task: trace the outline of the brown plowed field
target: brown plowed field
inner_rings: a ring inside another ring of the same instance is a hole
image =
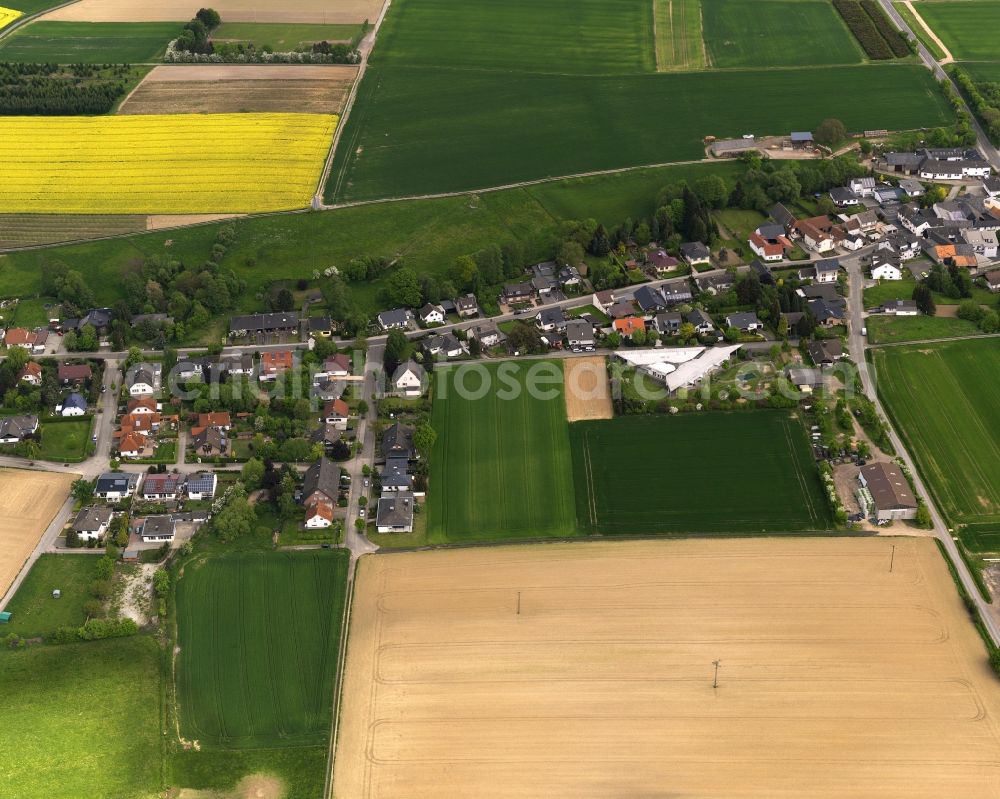
[[[178,66],[168,65],[154,68],[119,108],[119,114],[222,113],[257,112],[286,112],[339,114],[357,74],[357,66],[228,66],[220,65]]]
[[[367,18],[374,23],[383,5],[377,0],[285,0],[280,3],[269,3],[262,0],[213,0],[212,7],[219,12],[224,21],[236,22],[340,24],[361,23]],[[170,21],[187,22],[198,8],[192,9],[191,3],[179,0],[81,0],[45,15],[44,19],[56,21],[99,22],[143,22]]]
[[[68,495],[70,485],[77,475],[12,469],[0,469],[0,598],[5,594],[48,526]]]
[[[607,542],[369,555],[360,561],[353,606],[335,767],[334,796],[367,799],[597,797],[880,797],[995,797],[1000,795],[1000,687],[933,541],[926,539],[768,539]],[[713,666],[720,660],[718,688],[713,688]]]
[[[613,413],[606,363],[603,356],[571,358],[564,359],[564,392],[568,421],[612,419]]]

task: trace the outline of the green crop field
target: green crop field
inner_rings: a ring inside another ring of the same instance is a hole
[[[871,351],[878,378],[878,391],[938,505],[951,525],[969,525],[958,530],[972,551],[1000,551],[1000,439],[996,433],[1000,424],[1000,384],[995,377],[1000,369],[1000,342],[996,338],[904,347],[885,348]]]
[[[780,533],[831,529],[832,519],[802,423],[786,411],[765,411],[622,417],[609,421],[577,422],[570,426],[579,525],[586,531],[611,534]]]
[[[162,56],[169,41],[179,34],[181,26],[175,23],[99,23],[38,21],[25,26],[0,41],[0,61],[35,63],[137,63],[158,61]]]
[[[92,598],[89,591],[91,583],[97,579],[97,566],[98,556],[94,555],[42,554],[33,566],[18,590],[5,609],[13,613],[12,621],[0,628],[0,635],[12,633],[25,637],[44,636],[63,626],[80,627],[86,620],[82,605]],[[52,597],[52,589],[59,589],[62,595],[58,600]]]
[[[784,70],[672,73],[645,75],[589,76],[411,67],[394,64],[370,67],[360,85],[357,103],[345,127],[326,189],[327,200],[336,201],[408,196],[502,185],[555,175],[704,158],[703,137],[811,129],[826,117],[839,117],[851,131],[882,127],[895,130],[942,124],[954,117],[926,69],[916,65],[872,65]]]
[[[892,4],[895,9],[906,22],[910,28],[921,42],[928,49],[935,59],[940,60],[944,58],[945,54],[937,44],[927,33],[923,26],[919,23],[914,15],[910,10],[906,3],[895,0]]]
[[[333,700],[333,681],[339,645],[348,560],[347,550],[313,550],[294,552],[238,552],[213,556],[187,564],[176,586],[179,652],[175,676],[181,733],[187,739],[198,740],[202,748],[267,748],[318,745],[328,739]]]
[[[699,0],[654,0],[654,18],[656,66],[659,71],[699,69],[706,67],[706,55],[702,32],[701,7]]]
[[[161,792],[160,651],[153,636],[134,637],[57,646],[33,646],[19,652],[0,651],[0,720],[0,746],[6,757],[0,769],[0,795],[22,799],[150,799]]]
[[[1000,4],[993,0],[957,0],[953,2],[919,2],[914,5],[916,9],[949,50],[956,60],[972,60],[995,61],[1000,60],[997,38],[1000,31]]]
[[[467,196],[364,206],[306,214],[283,215],[231,221],[237,232],[221,266],[234,269],[248,285],[244,297],[246,311],[264,310],[256,296],[272,280],[294,280],[358,256],[374,254],[399,255],[419,273],[443,274],[459,255],[472,253],[489,245],[518,240],[524,245],[527,257],[542,260],[551,255],[551,241],[561,220],[593,218],[613,228],[627,217],[639,218],[653,213],[657,191],[669,183],[717,173],[732,187],[743,168],[737,161],[671,166],[597,177],[557,181],[548,184],[483,194],[473,204]],[[0,286],[4,295],[30,296],[40,292],[43,265],[56,259],[71,264],[86,275],[99,303],[110,306],[122,297],[122,273],[135,259],[163,252],[168,239],[172,256],[196,264],[208,259],[219,225],[215,224],[47,249],[0,254]],[[351,284],[355,299],[366,312],[375,311],[385,281]]]
[[[978,327],[972,322],[955,317],[928,316],[902,317],[878,315],[868,317],[865,322],[868,333],[868,341],[872,344],[891,344],[979,334]]]
[[[445,67],[451,69],[593,75],[651,71],[655,70],[651,7],[631,0],[511,0],[499,3],[476,0],[395,0],[379,33],[378,42],[372,55],[371,64],[404,66],[408,68]]]
[[[430,542],[573,535],[576,531],[569,438],[560,362],[531,362],[449,367],[435,371],[432,423],[438,435],[432,455],[428,504],[428,534]],[[548,398],[526,389],[529,372],[542,374],[549,379],[542,387]]]
[[[1000,82],[1000,62],[963,62],[959,65],[969,72],[975,80],[994,82]]]
[[[253,42],[259,48],[269,46],[276,52],[284,52],[293,50],[300,46],[322,41],[339,42],[351,42],[361,34],[362,26],[354,25],[287,23],[268,23],[225,22],[212,32],[213,41]]]
[[[863,60],[863,53],[844,23],[828,0],[710,0],[701,0],[704,22],[704,36],[712,67],[718,68],[858,64]]]

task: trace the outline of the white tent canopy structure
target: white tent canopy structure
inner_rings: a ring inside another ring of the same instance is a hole
[[[681,388],[697,385],[705,376],[713,371],[740,349],[741,344],[716,347],[689,347],[634,350],[619,350],[616,354],[619,358],[665,384],[671,394]]]

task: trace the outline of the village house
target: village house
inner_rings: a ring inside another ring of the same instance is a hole
[[[18,376],[18,380],[33,386],[37,386],[41,385],[42,379],[42,366],[38,363],[34,361],[29,361],[22,370]]]
[[[468,333],[469,337],[478,340],[483,349],[488,349],[499,346],[506,340],[506,336],[496,325],[491,319],[474,325],[468,329]]]
[[[72,392],[63,400],[61,405],[56,409],[59,414],[64,417],[75,417],[84,416],[87,411],[87,401],[80,393]]]
[[[654,327],[661,336],[672,335],[677,334],[683,321],[682,316],[679,312],[658,313],[654,318],[653,323]]]
[[[685,322],[692,324],[695,330],[698,335],[707,335],[715,329],[714,324],[709,316],[705,312],[700,309],[694,309],[685,315]]]
[[[128,369],[125,376],[125,384],[131,397],[154,395],[160,390],[161,384],[162,363],[143,363],[132,366]]]
[[[145,475],[139,495],[143,500],[152,502],[159,501],[175,501],[180,494],[183,480],[180,475],[171,473],[154,473]]]
[[[844,208],[859,204],[860,200],[857,194],[849,188],[845,187],[835,187],[830,189],[829,194],[830,198],[838,208]]]
[[[297,332],[301,323],[298,312],[274,312],[269,313],[234,316],[230,318],[230,336],[235,337],[273,335],[289,335]]]
[[[280,376],[294,367],[296,362],[295,353],[291,350],[269,350],[262,353],[260,357],[260,382],[272,382],[278,380]]]
[[[224,429],[217,426],[208,426],[206,427],[192,427],[191,432],[191,443],[195,453],[200,457],[220,457],[228,455],[230,442]]]
[[[807,307],[819,326],[830,327],[843,323],[846,318],[846,304],[843,299],[829,300],[822,298],[808,300]]]
[[[875,462],[861,467],[858,479],[861,485],[871,497],[875,519],[879,522],[888,522],[899,519],[916,519],[918,507],[917,501],[901,469],[895,463]]]
[[[595,340],[594,329],[590,322],[580,319],[575,319],[568,322],[566,326],[566,337],[567,345],[575,351],[582,349],[593,349],[595,346]]]
[[[692,267],[699,265],[710,263],[711,255],[709,248],[703,242],[688,242],[680,244],[680,253],[683,260]]]
[[[827,367],[831,366],[844,357],[844,352],[842,343],[839,339],[833,338],[807,342],[807,350],[810,357],[816,366],[823,367]]]
[[[662,249],[657,249],[651,251],[646,254],[646,263],[649,268],[654,274],[659,275],[674,270],[679,266],[679,260],[669,255]]]
[[[876,181],[874,177],[866,176],[851,179],[848,184],[848,189],[860,198],[874,197],[876,189]]]
[[[381,329],[387,332],[393,329],[405,329],[409,327],[414,318],[411,310],[404,308],[398,308],[379,313],[377,317],[377,321]]]
[[[140,478],[139,474],[120,472],[104,472],[97,478],[94,490],[94,496],[103,499],[109,503],[115,503],[132,496],[136,489]]]
[[[411,492],[400,491],[384,495],[379,499],[376,514],[376,528],[378,533],[408,533],[413,531],[413,512],[414,498]]]
[[[185,484],[185,491],[189,500],[195,501],[212,499],[215,494],[217,486],[217,475],[213,472],[196,472],[188,475]]]
[[[508,284],[504,285],[499,300],[509,306],[515,304],[530,303],[534,300],[536,293],[534,286],[529,282],[519,282],[521,283]]]
[[[451,332],[441,335],[436,335],[428,337],[423,343],[423,349],[429,355],[434,357],[453,358],[459,357],[468,354],[467,345],[459,339]]]
[[[640,317],[631,316],[620,319],[616,319],[613,324],[614,330],[624,338],[631,338],[638,332],[645,332],[645,320]]]
[[[666,299],[658,289],[648,286],[642,286],[635,291],[634,299],[640,310],[647,315],[651,315],[667,307],[667,303]]]
[[[899,181],[899,188],[912,198],[918,198],[922,196],[926,193],[926,190],[920,182],[911,178],[904,178]]]
[[[739,312],[731,314],[725,316],[725,322],[727,327],[736,329],[742,332],[752,332],[763,329],[763,325],[759,320],[754,312]]]
[[[415,455],[412,442],[413,428],[398,422],[385,429],[382,438],[382,455],[386,458],[394,457],[410,459]]]
[[[536,318],[536,325],[542,331],[561,331],[565,329],[567,323],[567,319],[563,310],[560,306],[552,308],[546,308],[539,312]]]
[[[147,436],[141,432],[133,431],[123,433],[119,439],[118,444],[119,453],[122,458],[131,459],[139,458],[144,456],[149,445]]]
[[[901,280],[903,275],[901,265],[901,259],[894,251],[890,250],[879,249],[872,254],[871,267],[871,275],[873,279],[880,280]]]
[[[917,316],[919,312],[916,301],[911,300],[894,300],[884,303],[882,307],[882,312],[887,315],[902,316]]]
[[[339,430],[347,430],[350,413],[347,402],[342,399],[334,399],[326,402],[323,407],[322,416],[320,421],[333,426]]]
[[[333,508],[338,496],[338,482],[341,468],[324,456],[319,461],[310,466],[303,477],[302,503],[306,510],[305,525],[311,528],[328,528],[333,522]]]
[[[425,370],[418,364],[411,360],[399,366],[392,380],[393,389],[396,394],[408,397],[419,397],[424,391]]]
[[[71,528],[77,535],[79,539],[87,541],[92,540],[97,540],[105,536],[107,532],[113,517],[112,509],[105,507],[92,506],[81,509],[72,523]]]
[[[0,444],[15,444],[32,435],[38,430],[38,417],[34,415],[17,415],[6,417],[0,417]]]
[[[440,305],[428,303],[422,307],[418,313],[420,321],[425,325],[442,324],[445,320],[445,311]]]
[[[727,272],[708,275],[698,275],[693,278],[695,284],[698,291],[714,295],[724,294],[735,285],[735,278],[731,273]]]
[[[833,250],[834,246],[834,241],[831,234],[821,229],[811,220],[798,220],[797,228],[806,247],[811,250],[820,253],[829,252]]]
[[[92,378],[92,371],[90,365],[85,363],[81,364],[60,362],[57,367],[57,380],[64,386],[72,384],[79,384]]]
[[[43,354],[48,336],[48,331],[44,329],[29,330],[22,328],[10,328],[6,331],[4,342],[7,347],[16,347],[24,349],[33,354]]]
[[[144,543],[164,543],[173,541],[175,533],[175,521],[171,515],[155,515],[147,517],[140,522],[139,535]]]
[[[474,294],[470,293],[456,298],[455,303],[456,313],[462,318],[471,318],[479,315],[479,309],[478,302]]]
[[[785,228],[779,223],[761,225],[754,232],[750,234],[748,242],[751,250],[760,258],[766,262],[780,261],[785,257],[786,251],[791,250],[794,246],[786,234]]]

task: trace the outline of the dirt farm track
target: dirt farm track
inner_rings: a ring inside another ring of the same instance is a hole
[[[763,797],[1000,797],[1000,687],[932,539],[772,539],[568,544],[374,555],[362,558],[355,590],[335,769],[334,796],[344,799],[418,797]],[[712,686],[714,660],[720,660],[718,688]]]
[[[48,526],[68,495],[69,487],[76,475],[22,470],[0,469],[0,598],[5,594]]]

